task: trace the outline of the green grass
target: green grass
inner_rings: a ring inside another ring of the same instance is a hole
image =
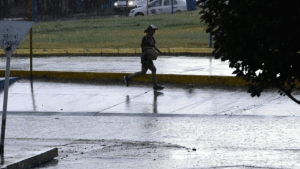
[[[33,48],[38,49],[49,49],[72,48],[140,48],[141,38],[145,35],[144,31],[148,26],[149,24],[153,24],[159,28],[159,29],[154,36],[157,42],[157,46],[160,48],[185,47],[191,48],[208,47],[209,39],[208,34],[205,32],[206,24],[200,22],[200,18],[199,11],[188,11],[184,12],[176,13],[174,15],[170,14],[164,14],[153,16],[143,17],[111,18],[92,20],[68,21],[45,22],[37,23],[33,28]],[[19,48],[29,48],[29,36],[28,34]]]

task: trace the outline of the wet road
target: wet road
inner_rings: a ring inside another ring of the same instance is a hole
[[[140,71],[141,67],[140,61],[140,57],[117,57],[91,56],[84,56],[82,57],[78,56],[66,57],[60,56],[56,57],[52,56],[50,57],[41,57],[33,58],[33,71],[40,71],[44,70],[51,71],[63,71],[86,72],[97,72],[120,73],[131,73],[135,72]],[[227,62],[221,62],[220,60],[216,60],[210,57],[199,57],[177,56],[163,56],[154,62],[157,69],[157,74],[168,74],[191,75],[209,75],[232,76],[232,69],[230,69]],[[11,70],[30,70],[30,62],[29,58],[17,57],[12,57],[11,62]],[[6,58],[1,56],[0,61],[0,69],[5,70],[6,62]]]
[[[53,81],[36,80],[31,84],[29,80],[24,79],[13,84],[9,89],[9,94],[7,126],[7,145],[22,145],[23,151],[41,147],[59,147],[59,157],[41,168],[157,168],[296,168],[300,168],[299,159],[300,139],[299,135],[300,123],[300,107],[286,97],[281,96],[274,90],[265,91],[260,98],[251,98],[244,88],[213,86],[176,86],[169,84],[165,84],[166,89],[158,93],[153,92],[150,84],[136,84],[127,88],[122,84],[108,84],[97,82],[84,82],[76,83]],[[2,103],[3,92],[1,92],[0,103]],[[298,98],[300,94],[298,90],[295,94]]]

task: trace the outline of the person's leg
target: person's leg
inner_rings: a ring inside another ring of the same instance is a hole
[[[124,81],[127,87],[129,86],[130,80],[136,77],[138,77],[146,74],[147,70],[148,70],[148,66],[147,66],[143,64],[142,63],[141,70],[140,72],[136,72],[134,73],[129,76],[124,76]]]
[[[143,64],[142,63],[141,70],[140,72],[136,72],[128,76],[129,80],[133,79],[133,78],[141,76],[146,74],[147,70],[148,70],[148,66],[147,66]]]
[[[156,77],[156,66],[155,68],[154,64],[150,64],[152,65],[149,65],[149,68],[152,72],[152,79],[153,87],[156,87],[157,86]]]

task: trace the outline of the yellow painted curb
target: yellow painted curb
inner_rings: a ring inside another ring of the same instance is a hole
[[[170,53],[188,53],[193,50],[194,51],[192,52],[199,53],[203,50],[199,48],[188,48],[190,49],[184,48],[170,48],[169,51],[170,49]]]
[[[119,49],[119,54],[135,54],[136,53],[135,49],[129,48],[125,49]]]
[[[107,55],[115,54],[119,53],[118,49],[117,49],[103,48],[102,51],[103,54],[109,54]]]
[[[34,49],[33,52],[34,54],[38,54],[39,55],[44,54],[44,49]],[[45,50],[46,52],[46,49]]]
[[[53,54],[58,55],[63,55],[67,54],[67,49],[44,49],[39,53],[42,54],[48,54],[55,55]],[[33,51],[34,54],[39,54],[37,53],[36,53]]]
[[[16,52],[16,54],[25,55],[29,55],[30,54],[30,50],[28,49],[18,49],[14,52]]]
[[[85,54],[85,50],[82,48],[68,48],[67,51],[68,55],[69,54],[84,55]]]
[[[169,48],[171,54],[172,53],[200,53],[198,54],[203,53],[212,53],[213,49],[211,48]]]
[[[240,86],[244,86],[248,83],[239,77],[229,76],[216,76],[194,75],[183,75],[161,74],[157,74],[157,81],[162,82],[174,83],[195,84],[210,84],[219,85]],[[38,77],[58,79],[68,79],[91,80],[110,80],[123,81],[123,77],[130,74],[128,73],[110,73],[88,72],[71,72],[49,71],[33,71],[33,76]],[[18,70],[11,70],[10,75],[12,77],[24,77],[26,78],[30,77],[30,71]],[[152,78],[151,74],[147,74],[147,75],[135,78],[133,81],[147,82],[151,82]],[[5,77],[5,70],[0,70],[0,77]],[[299,89],[300,87],[300,82],[296,82],[296,88]]]
[[[184,53],[185,51],[185,49],[181,48],[169,48],[171,54],[172,53]]]
[[[141,48],[134,48],[136,54],[141,54],[142,52]]]
[[[169,48],[159,48],[162,53],[169,53]]]
[[[226,85],[243,86],[247,83],[241,78],[234,77],[228,76],[209,76],[187,75],[180,75],[162,74],[158,74],[156,79],[160,82],[179,83],[205,84],[211,84]],[[109,73],[87,72],[69,72],[49,71],[33,71],[33,77],[42,77],[60,79],[70,79],[93,80],[123,80],[124,75],[125,77],[129,73]],[[22,70],[11,70],[10,76],[19,77],[30,77],[30,72]],[[133,81],[140,81],[147,82],[152,80],[151,74],[147,74],[147,75],[140,77],[134,79]],[[0,69],[0,76],[3,77],[5,76],[5,71]]]
[[[87,49],[85,50],[85,54],[99,54],[99,56],[102,52],[102,49],[96,49],[90,48],[92,49]]]
[[[201,51],[202,49],[202,53],[212,53],[213,52],[213,48],[202,48]]]
[[[210,84],[227,85],[242,86],[246,85],[246,83],[242,78],[227,76],[206,76],[200,75],[202,76],[192,75],[157,75],[157,80],[160,81],[175,83],[182,83],[201,84]]]

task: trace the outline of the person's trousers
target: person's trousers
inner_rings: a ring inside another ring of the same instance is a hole
[[[152,77],[153,87],[156,87],[157,86],[156,77],[156,66],[155,68],[154,64],[148,64],[150,65],[142,64],[141,69],[141,71],[140,72],[136,72],[132,74],[129,76],[128,77],[130,80],[136,77],[138,77],[146,74],[146,73],[149,68],[152,72]]]

